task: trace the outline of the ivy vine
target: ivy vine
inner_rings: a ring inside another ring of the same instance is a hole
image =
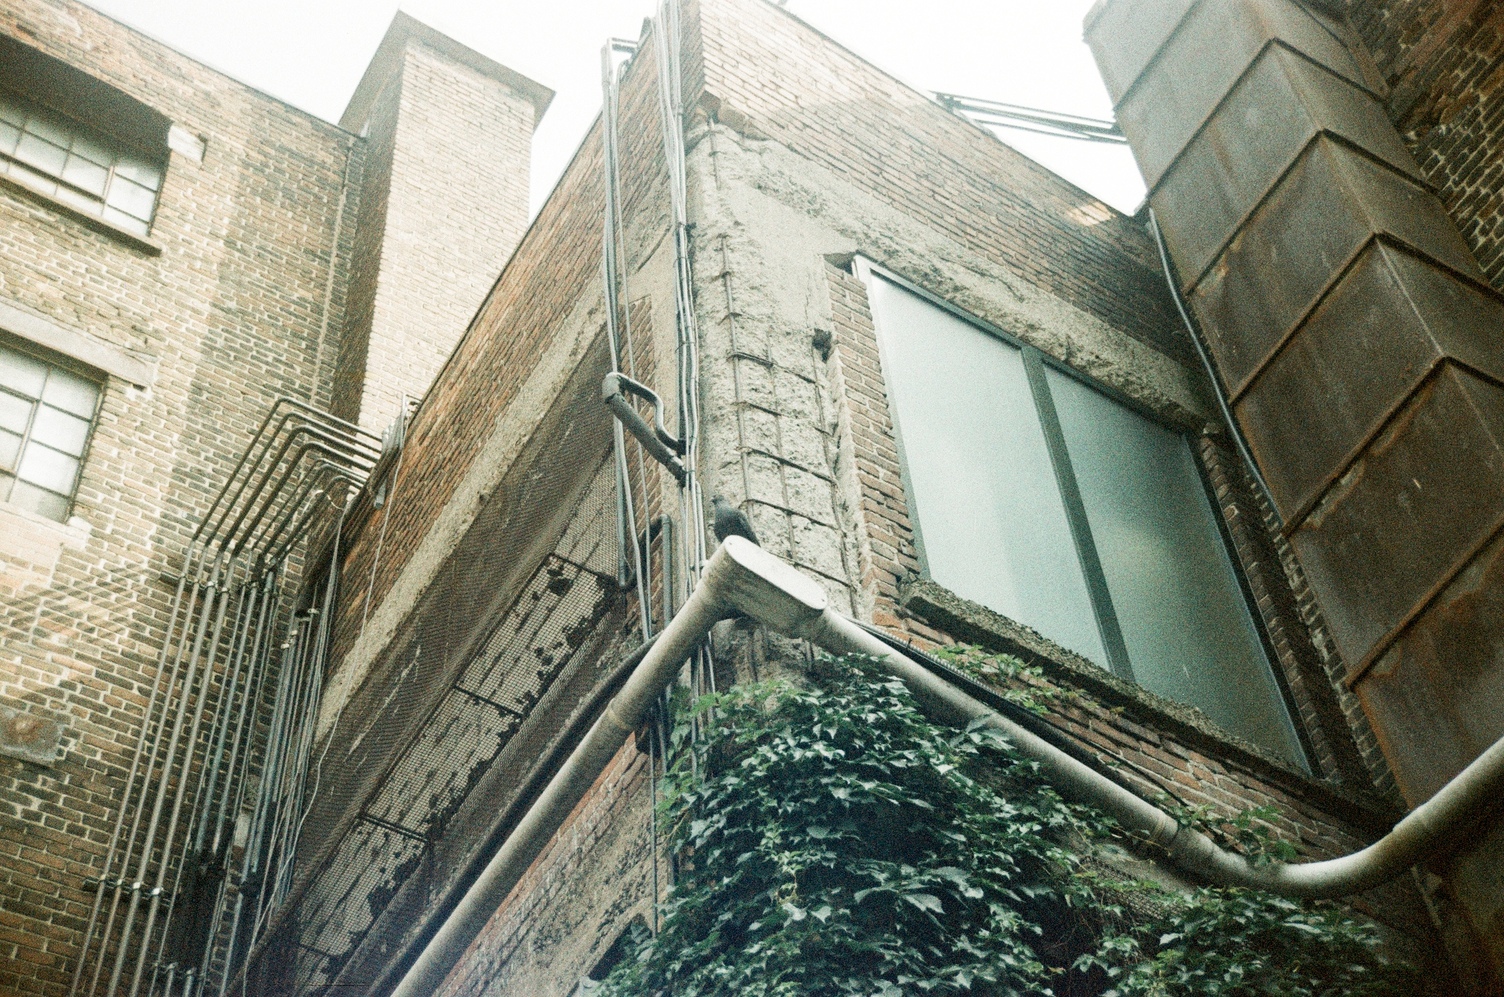
[[[1039,776],[1033,764],[987,728],[960,731],[936,725],[920,712],[906,688],[860,659],[825,659],[807,684],[773,682],[740,687],[680,708],[660,818],[667,824],[678,871],[655,938],[642,931],[599,991],[621,997],[964,994],[1144,997],[1178,995],[1374,997],[1418,992],[1412,970],[1380,958],[1374,928],[1334,905],[1306,905],[1242,890],[1176,891],[1128,879],[1092,857],[1097,845],[1113,841],[1117,829],[1100,813],[1063,801]],[[691,744],[689,717],[697,718],[700,738]]]

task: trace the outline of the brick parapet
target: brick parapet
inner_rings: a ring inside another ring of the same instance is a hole
[[[736,131],[778,143],[819,169],[836,171],[846,183],[949,237],[1022,280],[1067,301],[1155,349],[1189,364],[1195,360],[1188,341],[1180,334],[1150,242],[1141,225],[996,139],[993,135],[906,86],[775,5],[740,3],[690,3],[686,20],[698,18],[704,55],[699,69],[707,108]],[[1006,187],[996,183],[1000,173],[1009,177]]]

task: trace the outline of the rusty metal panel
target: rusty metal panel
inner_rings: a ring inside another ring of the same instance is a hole
[[[1092,51],[1114,106],[1118,103],[1197,0],[1108,0],[1089,15],[1085,27],[1085,39]]]
[[[1462,326],[1434,322],[1439,308],[1462,289],[1452,277],[1418,258],[1378,242],[1371,242],[1350,270],[1284,348],[1261,371],[1235,409],[1271,485],[1280,512],[1292,523],[1316,500],[1357,449],[1414,390],[1446,352],[1445,343],[1470,337],[1488,345],[1471,349],[1491,369],[1504,367],[1504,303],[1473,290],[1471,296],[1475,309]]]
[[[1201,133],[1191,143],[1150,196],[1185,286],[1192,286],[1244,220],[1272,188],[1304,148],[1321,132],[1332,133],[1418,181],[1415,164],[1381,108],[1369,95],[1286,50],[1277,47],[1266,50]]]
[[[1442,591],[1398,641],[1353,686],[1379,732],[1401,788],[1410,804],[1424,801],[1504,732],[1504,536],[1498,536]]]
[[[1384,233],[1482,281],[1481,272],[1441,204],[1429,192],[1344,145],[1323,136],[1313,143],[1189,294],[1232,395],[1236,396],[1278,341],[1310,309],[1322,291],[1374,233]]]
[[[1344,43],[1304,8],[1287,0],[1204,0],[1193,9],[1115,109],[1119,124],[1131,143],[1149,187],[1154,187],[1204,122],[1262,50],[1273,40],[1357,87],[1366,86],[1365,73]]]
[[[1427,594],[1489,536],[1504,514],[1504,388],[1448,364],[1429,380],[1291,536],[1339,649],[1346,661],[1361,669],[1373,650],[1411,616]]]

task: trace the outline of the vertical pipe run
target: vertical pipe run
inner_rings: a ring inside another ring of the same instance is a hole
[[[334,498],[363,483],[379,454],[374,437],[295,400],[284,398],[273,405],[187,545],[146,706],[69,989],[70,997],[137,997],[144,994],[193,994],[204,989],[218,952],[228,968],[234,955],[216,942],[231,896],[224,874],[231,852],[230,834],[245,812],[246,781],[262,769],[261,797],[254,806],[242,871],[255,866],[271,820],[279,855],[287,859],[295,847],[301,814],[288,811],[300,803],[329,632],[333,571],[323,594],[323,612],[311,639],[303,627],[301,661],[286,660],[277,681],[282,711],[267,701],[282,620],[281,595],[288,560],[332,510],[342,515],[348,503]],[[257,731],[270,709],[274,715],[269,753],[301,757],[262,758]],[[235,890],[232,932],[239,932],[246,892]],[[291,863],[284,863],[280,885],[287,884]]]

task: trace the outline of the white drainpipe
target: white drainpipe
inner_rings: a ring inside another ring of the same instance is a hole
[[[1311,863],[1254,865],[1195,830],[1181,826],[1167,813],[1004,717],[829,608],[826,592],[812,579],[748,541],[733,536],[707,562],[701,582],[582,740],[545,788],[393,990],[392,997],[432,997],[468,947],[624,743],[636,731],[663,690],[679,675],[683,663],[717,622],[742,613],[785,635],[805,638],[832,654],[862,654],[878,659],[882,667],[903,681],[932,716],[955,723],[981,722],[1004,733],[1019,751],[1039,763],[1041,773],[1066,797],[1094,806],[1113,817],[1129,834],[1164,848],[1169,860],[1183,870],[1212,883],[1256,888],[1288,896],[1312,898],[1346,896],[1383,884],[1439,850],[1490,808],[1504,788],[1504,740],[1495,743],[1427,802],[1416,808],[1379,841],[1345,857]],[[401,968],[391,964],[368,993],[379,994]]]

